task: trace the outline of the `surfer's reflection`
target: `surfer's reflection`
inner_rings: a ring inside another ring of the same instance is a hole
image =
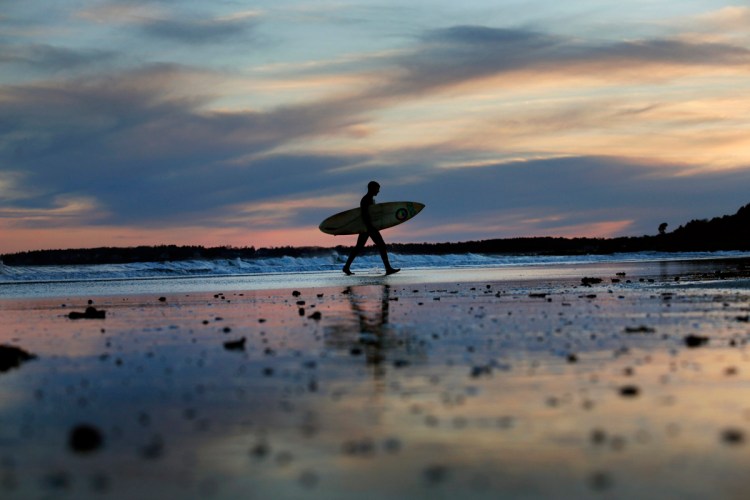
[[[363,357],[368,367],[372,368],[372,374],[376,379],[385,376],[388,352],[401,347],[409,347],[408,338],[395,338],[389,321],[391,297],[390,285],[382,285],[379,299],[371,300],[372,292],[366,289],[371,286],[359,287],[347,287],[343,292],[348,298],[353,315],[349,321],[343,321],[338,324],[329,325],[326,329],[326,342],[329,346],[340,349],[347,349],[352,356],[359,356]],[[395,364],[405,364],[405,360],[393,360]]]

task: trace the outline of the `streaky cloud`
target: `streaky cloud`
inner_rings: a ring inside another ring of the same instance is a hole
[[[85,66],[91,66],[110,59],[117,55],[111,51],[99,50],[79,50],[45,44],[30,44],[26,45],[0,44],[0,63],[17,64],[45,71],[69,70],[73,68]]]
[[[184,19],[167,19],[153,18],[144,20],[140,29],[149,36],[190,44],[197,44],[216,43],[251,34],[256,22],[252,18],[242,17],[237,18],[213,19],[190,18]]]
[[[419,43],[410,54],[393,58],[391,62],[396,69],[390,83],[381,89],[382,93],[412,94],[439,90],[475,80],[519,71],[581,75],[589,74],[598,78],[607,78],[624,70],[630,75],[634,69],[644,72],[643,78],[648,78],[647,68],[655,66],[697,67],[712,66],[718,67],[725,66],[746,70],[750,64],[750,50],[742,46],[715,42],[699,42],[665,38],[624,41],[607,41],[595,42],[523,29],[494,28],[482,26],[455,26],[427,32],[419,39]]]

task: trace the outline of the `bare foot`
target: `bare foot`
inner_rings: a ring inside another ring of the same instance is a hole
[[[390,268],[386,270],[386,275],[391,275],[399,272],[400,270],[400,268]]]

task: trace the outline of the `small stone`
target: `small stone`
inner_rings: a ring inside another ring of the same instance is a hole
[[[315,312],[308,316],[308,318],[315,320],[320,320],[322,317],[322,315],[320,311],[315,311]]]
[[[703,336],[690,334],[685,337],[684,340],[685,343],[688,348],[694,348],[702,346],[708,343],[709,339],[707,336]]]
[[[593,284],[598,284],[602,282],[602,278],[587,277],[581,278],[581,282],[583,286],[590,286]]]
[[[99,449],[103,444],[103,437],[99,429],[91,425],[85,424],[80,424],[72,429],[69,436],[69,446],[74,452],[81,453],[88,453]]]
[[[442,465],[431,465],[425,468],[423,472],[423,475],[427,482],[433,484],[437,484],[442,482],[446,480],[448,475],[448,468]]]
[[[744,433],[742,430],[734,428],[726,428],[721,433],[721,438],[724,443],[731,445],[738,445],[744,443]]]
[[[245,351],[246,337],[241,337],[243,338],[237,340],[224,342],[223,345],[226,350],[235,351]]]
[[[619,388],[619,394],[623,397],[637,397],[640,393],[640,387],[633,385],[626,385]]]
[[[161,302],[166,302],[166,297],[162,296],[157,299]]]
[[[641,326],[629,327],[625,327],[625,333],[631,334],[638,333],[655,333],[656,329],[649,327],[645,325],[639,325]]]
[[[106,315],[106,311],[102,310],[98,310],[92,306],[88,306],[83,313],[79,312],[73,311],[68,314],[68,319],[105,319]]]
[[[20,348],[12,346],[0,345],[0,372],[5,372],[11,369],[19,367],[22,363],[36,358],[36,355],[30,353]]]
[[[600,491],[610,489],[613,485],[613,480],[608,473],[599,471],[592,474],[589,478],[589,483],[592,489]]]

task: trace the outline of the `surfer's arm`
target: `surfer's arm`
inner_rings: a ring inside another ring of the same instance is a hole
[[[361,213],[364,224],[368,231],[369,232],[375,231],[370,215],[369,211],[369,207],[373,204],[373,200],[366,196],[361,199],[360,205]]]

